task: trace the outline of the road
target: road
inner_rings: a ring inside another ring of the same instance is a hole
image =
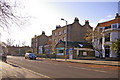
[[[8,56],[8,62],[10,62],[26,69],[29,70],[38,74],[40,74],[46,77],[47,78],[118,78],[118,68],[115,66],[108,66],[100,65],[86,64],[74,63],[66,62],[62,62],[52,61],[48,59],[42,59],[32,60],[24,59],[24,57],[18,57],[12,56]]]

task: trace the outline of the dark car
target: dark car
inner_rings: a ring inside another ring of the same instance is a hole
[[[29,59],[36,60],[36,56],[32,53],[26,53],[25,55],[25,59]]]

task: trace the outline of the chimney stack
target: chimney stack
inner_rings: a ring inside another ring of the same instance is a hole
[[[75,16],[74,22],[79,22],[79,19],[76,17]]]
[[[42,31],[42,36],[44,34],[45,36],[45,32],[43,31]]]
[[[119,18],[120,16],[117,12],[115,18]]]
[[[61,26],[60,25],[56,25],[56,29],[60,28]]]
[[[85,20],[85,24],[89,24],[89,20]]]

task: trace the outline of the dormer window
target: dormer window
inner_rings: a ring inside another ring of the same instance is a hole
[[[112,24],[112,28],[115,29],[113,28],[117,28],[117,24]]]

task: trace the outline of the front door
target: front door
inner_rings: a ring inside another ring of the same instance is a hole
[[[105,51],[105,57],[109,57],[110,51],[110,46],[106,46]]]
[[[73,49],[71,47],[69,50],[69,59],[73,59]]]

